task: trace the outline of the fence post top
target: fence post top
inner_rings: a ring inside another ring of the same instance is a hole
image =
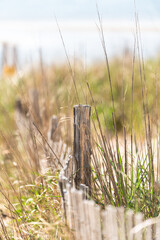
[[[74,107],[74,109],[81,108],[91,108],[91,106],[90,105],[86,105],[81,104],[77,105],[74,105],[73,109]]]
[[[51,118],[51,120],[55,120],[56,119],[57,121],[58,117],[56,115],[52,115]]]

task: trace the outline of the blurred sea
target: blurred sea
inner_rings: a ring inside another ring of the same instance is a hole
[[[6,42],[11,46],[16,45],[18,49],[19,61],[19,65],[30,64],[32,60],[35,64],[39,58],[39,49],[41,48],[43,53],[44,61],[48,63],[53,62],[57,63],[66,61],[66,58],[64,49],[60,35],[56,22],[46,21],[16,21],[12,22],[8,21],[0,21],[0,43]],[[71,21],[67,20],[67,22],[62,21],[58,22],[65,44],[68,54],[71,59],[75,57],[81,59],[85,62],[90,63],[103,60],[104,59],[104,55],[97,25],[97,22],[91,21]],[[135,23],[121,20],[119,21],[103,21],[103,27],[106,46],[109,58],[119,55],[121,57],[126,47],[133,51],[135,31]],[[160,20],[153,23],[145,21],[140,23],[141,27],[141,35],[144,57],[148,58],[156,56],[160,53]],[[0,48],[0,57],[2,54],[2,48]]]

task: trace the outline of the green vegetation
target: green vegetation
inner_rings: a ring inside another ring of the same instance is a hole
[[[46,77],[48,80],[48,87],[50,90],[50,98],[56,100],[56,109],[58,113],[60,108],[71,107],[79,102],[83,104],[87,103],[92,105],[91,97],[88,90],[87,83],[89,84],[96,106],[99,117],[101,120],[101,124],[105,127],[104,116],[107,124],[107,128],[113,131],[112,106],[112,101],[107,69],[104,63],[96,64],[85,68],[81,62],[74,63],[72,74],[66,66],[51,66],[46,72]],[[142,133],[143,111],[142,99],[140,65],[138,61],[135,62],[133,71],[133,59],[132,55],[128,55],[124,60],[119,58],[111,59],[110,62],[110,71],[115,107],[117,128],[118,132],[123,130],[124,123],[127,131],[130,132],[131,122],[131,106],[132,84],[132,75],[134,70],[133,97],[133,121],[134,129]],[[147,96],[149,112],[151,113],[153,124],[156,120],[156,83],[159,90],[159,78],[158,67],[160,63],[160,59],[157,59],[151,60],[147,60],[144,65],[145,70],[142,74],[142,76],[144,82]],[[74,84],[76,85],[78,96],[77,96]],[[157,103],[159,106],[160,101],[157,97]],[[95,115],[93,112],[93,118],[96,119]],[[158,90],[157,95],[160,94]]]

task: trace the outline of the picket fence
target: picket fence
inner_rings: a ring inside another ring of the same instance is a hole
[[[102,210],[94,201],[89,199],[88,191],[88,187],[82,184],[80,186],[80,190],[78,190],[69,183],[69,179],[64,175],[64,170],[62,170],[60,174],[59,181],[63,202],[63,206],[65,218],[67,223],[69,227],[73,232],[74,236],[76,240],[160,240],[160,217],[155,218],[144,221],[143,214],[139,213],[135,214],[132,210],[127,210],[123,207],[114,207],[110,205],[106,206],[105,210]]]

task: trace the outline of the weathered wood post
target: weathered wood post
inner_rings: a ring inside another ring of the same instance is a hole
[[[50,120],[50,124],[48,134],[48,141],[58,142],[60,138],[58,128],[58,117],[54,115],[53,115]]]
[[[37,90],[38,89],[33,89],[29,91],[30,105],[31,103],[30,110],[32,115],[36,123],[36,124],[40,124],[40,125],[42,124],[41,119],[40,113],[39,100],[39,94]]]
[[[90,190],[91,182],[91,171],[90,164],[91,156],[90,131],[90,121],[91,107],[88,105],[77,105],[75,106],[74,107],[74,149],[73,170],[73,175],[75,172],[75,184],[77,189],[81,188],[80,187],[80,184],[84,184],[88,186]]]

